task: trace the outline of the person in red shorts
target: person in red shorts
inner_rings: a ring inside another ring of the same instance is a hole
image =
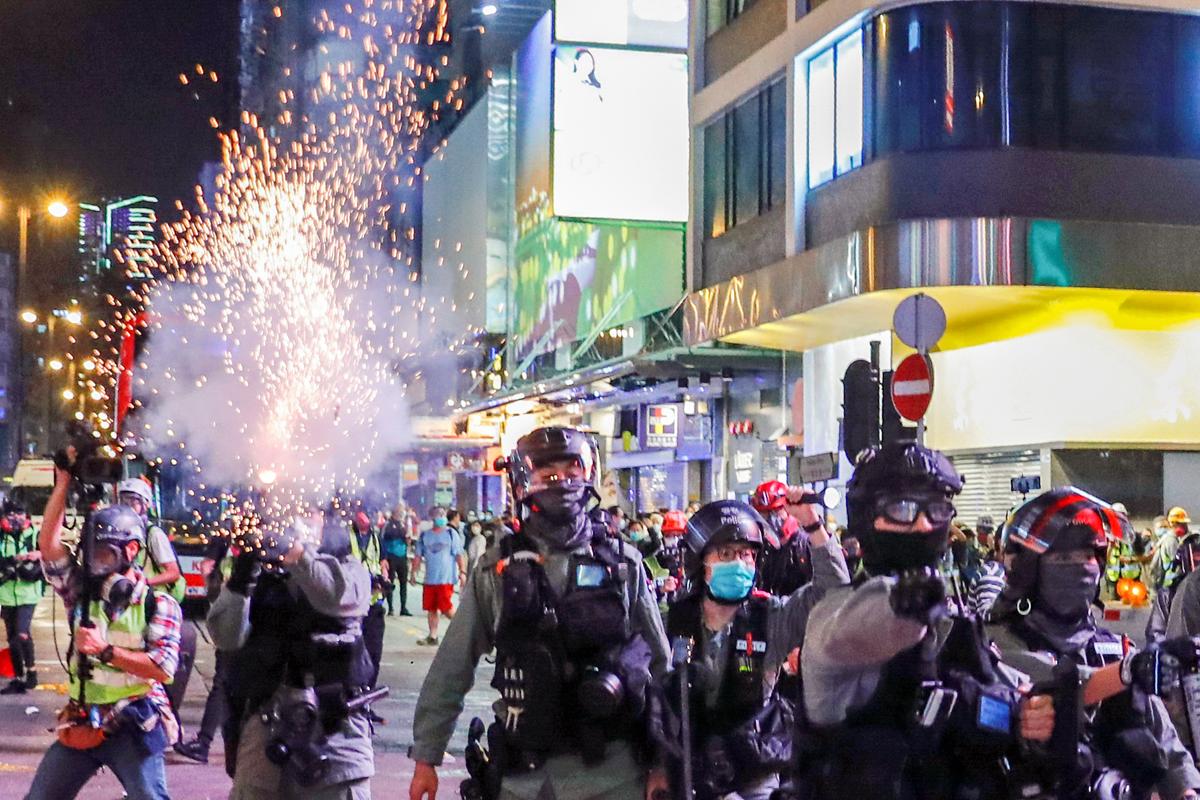
[[[436,506],[431,512],[433,528],[421,534],[416,543],[412,582],[416,582],[415,576],[421,564],[425,564],[425,575],[423,597],[423,608],[427,613],[429,636],[417,641],[422,645],[436,645],[438,641],[438,629],[441,615],[448,620],[453,617],[452,595],[454,587],[465,571],[465,561],[459,537],[449,528],[446,511]]]

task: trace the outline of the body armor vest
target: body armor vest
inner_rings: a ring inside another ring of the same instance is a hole
[[[496,668],[492,683],[504,699],[506,711],[501,723],[507,747],[527,766],[552,753],[579,749],[588,761],[602,760],[605,740],[629,736],[630,723],[642,714],[649,677],[650,648],[641,637],[632,634],[627,590],[633,565],[625,558],[618,543],[596,525],[588,552],[570,556],[567,588],[559,597],[548,580],[536,544],[522,533],[501,540],[500,561],[501,610],[496,636]]]

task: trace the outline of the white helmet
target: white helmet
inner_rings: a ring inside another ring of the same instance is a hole
[[[119,482],[117,489],[118,499],[123,495],[128,494],[132,494],[140,497],[148,508],[152,505],[153,499],[150,485],[144,480],[140,478],[130,478]]]

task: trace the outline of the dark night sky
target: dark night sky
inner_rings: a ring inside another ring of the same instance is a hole
[[[203,163],[218,156],[215,132],[207,119],[216,115],[225,128],[235,119],[237,100],[238,0],[0,0],[0,198],[63,188],[74,200],[143,192],[157,195],[168,208],[175,197],[187,198]],[[219,73],[220,82],[198,81],[185,88],[177,79],[181,71],[193,78],[196,62]],[[198,100],[192,93],[193,86],[200,86]]]

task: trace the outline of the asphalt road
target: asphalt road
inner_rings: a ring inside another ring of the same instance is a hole
[[[59,649],[65,654],[66,644],[62,605],[48,595],[40,604],[33,624],[41,689],[24,695],[0,696],[0,798],[21,798],[28,788],[43,752],[54,739],[50,732],[56,711],[65,703],[65,673],[56,656],[53,634],[57,631]],[[387,721],[375,735],[376,775],[371,784],[375,798],[405,798],[413,766],[405,754],[412,740],[412,717],[417,695],[435,649],[414,644],[428,632],[420,606],[420,587],[410,587],[410,609],[416,609],[414,617],[388,617],[380,682],[391,687],[391,695],[375,707]],[[207,765],[199,765],[169,753],[167,771],[168,784],[173,800],[207,800],[227,797],[231,783],[224,771],[224,759],[219,735]],[[466,709],[450,748],[450,758],[440,772],[439,800],[458,797],[458,785],[466,775],[462,757],[467,722],[476,715],[487,717],[494,692],[488,685],[491,678],[490,665],[481,662],[475,688],[467,698]],[[187,689],[182,716],[188,737],[198,727],[213,668],[213,648],[202,638],[198,647],[196,665]],[[102,771],[88,785],[78,797],[88,800],[120,800],[123,796],[120,785],[111,774]]]

